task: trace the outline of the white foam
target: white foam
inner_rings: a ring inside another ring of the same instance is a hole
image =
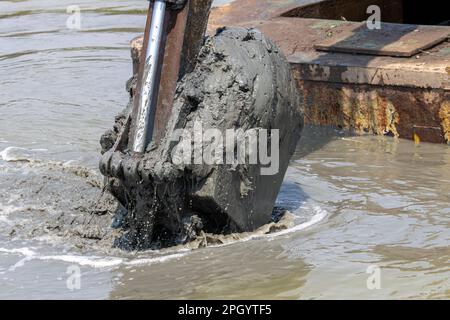
[[[9,254],[17,254],[25,256],[25,257],[20,260],[13,265],[8,268],[7,271],[11,272],[16,270],[16,269],[24,266],[26,262],[30,261],[34,259],[36,255],[35,251],[34,251],[29,248],[25,247],[23,248],[18,248],[12,249],[0,248],[0,252],[6,253]],[[0,274],[4,274],[5,272],[6,271],[2,271]]]
[[[26,256],[33,256],[36,254],[35,251],[31,250],[31,249],[26,247],[22,248],[9,249],[0,247],[0,252],[4,253],[15,254],[20,254]]]
[[[0,248],[0,253],[17,254],[24,256],[24,258],[20,260],[12,266],[8,268],[8,271],[13,271],[20,267],[24,266],[26,262],[33,260],[52,261],[57,261],[76,264],[83,266],[87,266],[100,269],[116,267],[122,265],[134,266],[147,265],[158,263],[163,263],[174,259],[178,259],[186,255],[186,253],[178,253],[150,258],[128,259],[116,257],[81,256],[79,255],[51,255],[43,256],[37,255],[35,251],[25,247],[25,248],[8,249],[4,248]]]
[[[27,149],[15,147],[7,147],[7,148],[0,152],[0,155],[3,160],[8,162],[15,161],[24,161],[28,160],[31,156]]]
[[[93,268],[109,268],[118,266],[123,265],[132,266],[145,265],[149,265],[157,263],[163,263],[175,259],[179,259],[187,254],[176,253],[178,254],[167,255],[158,257],[150,258],[144,258],[128,260],[123,258],[113,257],[82,256],[72,255],[63,255],[45,256],[37,257],[37,259],[42,260],[52,260],[78,264],[78,265],[83,266],[89,266]]]
[[[45,152],[49,150],[45,149],[29,149],[18,147],[10,146],[0,152],[0,156],[3,160],[7,162],[28,161],[34,160],[35,157],[37,152]]]
[[[328,212],[318,206],[316,206],[313,208],[316,213],[311,219],[305,222],[284,230],[271,234],[267,235],[270,237],[275,237],[284,235],[303,230],[311,227],[316,224],[320,223],[322,221],[328,216]]]
[[[124,260],[120,258],[110,257],[106,258],[104,257],[88,256],[66,255],[56,255],[52,256],[38,256],[37,259],[46,261],[51,260],[64,262],[77,264],[81,266],[89,266],[95,268],[108,268],[118,266],[123,264]]]
[[[258,239],[262,239],[266,238],[273,239],[273,238],[300,231],[311,227],[314,225],[319,223],[324,220],[328,216],[328,212],[318,206],[316,206],[313,208],[316,213],[311,219],[305,222],[286,229],[277,232],[266,234],[252,234],[237,240],[226,243],[214,245],[208,247],[222,247]]]
[[[187,255],[185,254],[187,253],[178,253],[176,254],[169,255],[158,257],[152,258],[148,258],[136,259],[128,261],[123,264],[131,266],[144,265],[149,265],[157,263],[163,263],[172,260],[181,258]]]

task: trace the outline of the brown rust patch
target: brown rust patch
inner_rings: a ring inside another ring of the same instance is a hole
[[[299,87],[305,98],[305,121],[309,124],[328,126],[333,126],[346,129],[362,134],[367,133],[413,139],[415,133],[420,136],[421,141],[439,143],[450,142],[450,102],[448,93],[441,90],[432,90],[412,88],[387,87],[368,85],[355,85],[331,83],[314,81],[305,81],[299,78],[300,71],[295,69],[294,73]]]
[[[450,101],[445,101],[441,106],[439,113],[439,116],[441,120],[441,124],[446,142],[450,145]]]
[[[379,105],[378,103],[379,108],[378,126],[379,130],[378,130],[377,134],[382,134],[395,137],[400,137],[398,132],[397,127],[400,122],[400,117],[393,103],[386,99],[379,98]]]
[[[133,75],[138,73],[139,70],[140,56],[142,50],[143,44],[143,36],[139,36],[133,39],[132,39],[130,43],[131,47],[131,55],[133,63]]]

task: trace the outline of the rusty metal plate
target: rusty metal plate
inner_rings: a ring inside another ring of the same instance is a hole
[[[347,25],[340,28],[336,28],[332,34],[326,39],[314,45],[315,50],[338,52],[387,56],[410,57],[436,45],[445,41],[450,34],[450,27],[444,26],[425,26],[385,23],[381,23],[381,29],[370,30],[365,23],[354,25]]]

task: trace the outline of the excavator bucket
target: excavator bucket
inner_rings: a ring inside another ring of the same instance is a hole
[[[124,114],[117,117],[114,133],[102,138],[103,154],[99,169],[106,178],[106,187],[126,209],[127,213],[120,227],[127,231],[118,241],[117,245],[124,248],[143,249],[184,243],[206,233],[218,234],[254,230],[273,221],[274,205],[290,160],[303,128],[301,101],[289,64],[276,45],[257,30],[241,28],[219,28],[214,37],[205,37],[212,0],[156,0],[150,6],[144,40],[140,53],[140,64],[131,83],[132,99]],[[215,160],[211,162],[208,153],[214,145]],[[255,155],[259,156],[255,163],[247,161]],[[226,153],[226,159],[218,159]]]

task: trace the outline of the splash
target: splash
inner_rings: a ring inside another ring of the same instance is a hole
[[[48,151],[47,149],[29,149],[18,147],[10,146],[12,147],[7,147],[7,148],[0,152],[0,155],[1,159],[7,162],[18,162],[23,161],[27,162],[31,161],[35,159],[38,153],[40,153]]]

